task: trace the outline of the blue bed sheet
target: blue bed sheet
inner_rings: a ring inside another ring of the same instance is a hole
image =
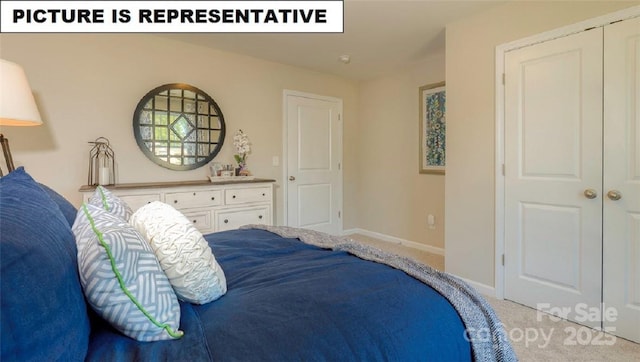
[[[181,303],[181,328],[186,334],[181,340],[154,342],[137,342],[120,334],[103,323],[94,323],[87,360],[104,361],[158,361],[163,360],[212,361],[343,361],[347,360],[368,361],[378,360],[395,361],[471,361],[471,347],[464,337],[464,326],[456,311],[438,292],[402,272],[382,264],[362,260],[346,253],[327,250],[307,245],[296,239],[286,239],[264,230],[235,230],[205,235],[227,277],[228,293],[220,299],[202,306]]]

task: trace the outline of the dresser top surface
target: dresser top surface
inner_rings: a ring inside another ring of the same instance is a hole
[[[169,188],[173,187],[196,186],[221,185],[234,185],[243,184],[266,183],[272,183],[276,181],[272,179],[255,178],[250,180],[226,180],[222,181],[198,180],[167,182],[128,183],[124,183],[104,186],[102,186],[110,190],[144,189],[149,188]],[[93,185],[82,185],[79,190],[81,192],[87,192],[94,191],[97,186]]]

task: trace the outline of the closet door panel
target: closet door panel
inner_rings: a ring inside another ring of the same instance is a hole
[[[616,309],[618,316],[604,319],[604,328],[612,333],[625,338],[640,342],[640,19],[636,18],[613,24],[605,27],[604,52],[604,193],[609,193],[603,201],[603,299],[605,307]],[[618,194],[621,198],[616,200]]]
[[[505,298],[536,308],[570,311],[568,318],[596,328],[600,328],[600,319],[583,321],[576,313],[580,304],[596,311],[600,310],[601,292],[602,241],[601,237],[602,195],[602,28],[592,30],[511,51],[506,54],[505,113]],[[592,190],[592,199],[585,196],[585,190]]]

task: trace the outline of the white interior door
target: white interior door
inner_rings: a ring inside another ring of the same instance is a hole
[[[342,103],[339,99],[296,93],[285,93],[286,153],[286,217],[287,225],[321,231],[337,235],[342,233],[342,173],[341,169],[342,155],[342,124],[341,119]]]
[[[553,312],[568,311],[564,317],[599,329],[601,320],[585,320],[575,313],[585,307],[599,314],[601,298],[602,236],[602,29],[598,28],[508,52],[505,58],[506,75],[505,86],[505,298],[536,308]]]
[[[604,100],[605,104],[604,119],[604,192],[608,194],[603,199],[604,218],[603,223],[603,299],[605,308],[615,309],[618,315],[614,316],[605,313],[604,328],[619,336],[640,342],[640,19],[636,18],[613,24],[605,27],[604,56]],[[614,192],[618,193],[621,197],[618,201]]]

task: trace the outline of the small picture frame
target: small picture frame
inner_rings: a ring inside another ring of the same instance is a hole
[[[212,177],[216,177],[221,176],[221,172],[224,168],[224,167],[221,163],[215,162],[214,162],[210,164],[210,174]]]
[[[419,165],[419,173],[424,174],[445,174],[445,169],[446,113],[446,102],[445,81],[423,86],[419,88],[419,105],[420,121],[419,126],[420,130]]]

